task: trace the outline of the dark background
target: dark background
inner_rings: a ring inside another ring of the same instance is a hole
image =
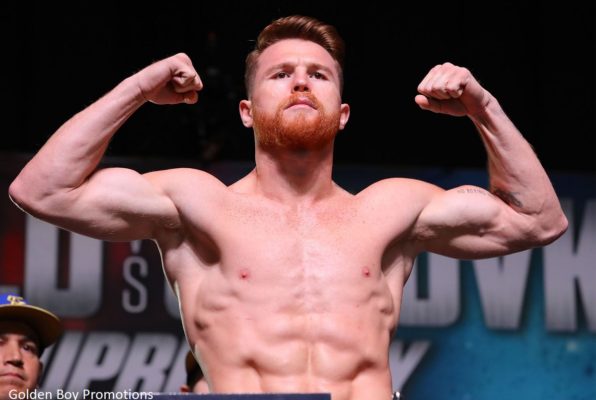
[[[533,146],[548,171],[596,171],[595,118],[595,11],[593,2],[483,1],[400,2],[362,1],[350,5],[343,1],[319,2],[235,2],[226,1],[122,2],[4,2],[0,7],[0,39],[3,51],[1,90],[3,130],[0,151],[33,154],[64,121],[108,91],[121,80],[150,63],[180,51],[188,53],[206,85],[198,105],[158,106],[150,104],[140,109],[113,139],[107,155],[199,161],[205,163],[221,160],[252,160],[254,154],[252,132],[241,125],[237,109],[238,101],[244,97],[243,78],[244,59],[260,30],[274,18],[296,13],[314,16],[335,25],[347,43],[345,99],[352,107],[351,120],[336,142],[336,162],[347,164],[383,164],[401,166],[485,167],[486,156],[470,120],[434,114],[420,110],[413,101],[419,81],[433,65],[447,61],[469,68],[481,83],[493,94]]]

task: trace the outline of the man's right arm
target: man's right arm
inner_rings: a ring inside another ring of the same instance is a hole
[[[62,125],[23,169],[11,185],[9,191],[12,200],[25,211],[39,218],[69,230],[105,240],[128,240],[154,237],[156,228],[175,228],[179,223],[178,211],[167,193],[168,172],[160,172],[141,175],[134,171],[122,168],[96,169],[113,135],[136,110],[147,101],[162,104],[195,103],[202,84],[188,57],[181,53],[153,64],[123,81],[110,92]]]

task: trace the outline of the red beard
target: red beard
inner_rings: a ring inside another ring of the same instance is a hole
[[[257,108],[253,109],[253,125],[257,141],[262,148],[278,148],[290,150],[318,150],[332,142],[339,129],[339,110],[331,114],[327,114],[324,108],[315,96],[308,92],[293,93],[286,101],[279,106],[274,117],[261,112]],[[317,117],[309,116],[302,112],[297,112],[292,116],[284,118],[283,113],[290,105],[295,104],[300,98],[306,98],[312,102],[318,113]]]

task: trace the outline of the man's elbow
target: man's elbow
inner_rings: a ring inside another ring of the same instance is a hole
[[[22,180],[17,177],[14,181],[10,184],[8,192],[10,200],[22,210],[26,212],[30,212],[31,208],[31,204],[33,203],[31,193],[27,190],[27,186]]]
[[[23,208],[22,204],[23,204],[26,197],[25,191],[25,187],[18,177],[10,184],[8,192],[10,200],[21,208]]]
[[[567,231],[568,227],[568,222],[567,218],[563,212],[561,211],[556,217],[542,223],[542,226],[537,236],[538,241],[539,245],[544,246],[549,244],[553,242],[560,237]]]
[[[43,210],[46,206],[48,195],[35,189],[35,185],[18,177],[10,184],[8,191],[9,197],[13,203],[19,207],[23,211],[35,216],[39,216],[43,215]]]

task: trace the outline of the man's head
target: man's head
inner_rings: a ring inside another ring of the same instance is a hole
[[[193,355],[191,351],[188,351],[185,360],[186,380],[186,384],[180,386],[180,391],[184,393],[209,393],[209,388],[203,373],[199,365]]]
[[[248,97],[251,97],[254,75],[257,67],[259,56],[270,46],[284,39],[300,39],[313,42],[324,48],[336,62],[336,67],[340,85],[340,91],[343,87],[343,65],[345,53],[345,45],[343,40],[337,31],[334,26],[329,25],[310,17],[296,15],[277,19],[262,30],[257,39],[254,50],[246,56],[245,67],[245,85]]]
[[[335,28],[312,18],[300,16],[291,16],[276,20],[264,29],[259,36],[254,50],[247,56],[245,77],[248,99],[240,102],[241,119],[246,127],[252,127],[255,132],[257,143],[261,148],[279,148],[295,150],[323,148],[332,142],[338,130],[343,129],[349,117],[349,105],[341,103],[341,94],[343,82],[343,69],[344,45]]]
[[[35,389],[38,384],[42,369],[40,357],[44,349],[55,342],[62,333],[62,329],[60,321],[55,315],[44,309],[27,304],[22,297],[9,294],[0,295],[0,400],[10,399],[10,393],[21,392]]]

